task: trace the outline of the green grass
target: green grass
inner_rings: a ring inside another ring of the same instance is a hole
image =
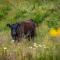
[[[0,0],[0,60],[60,60],[60,53],[59,55],[60,51],[60,40],[59,42],[60,38],[58,37],[51,37],[48,33],[50,28],[59,28],[60,26],[60,0],[31,0],[33,1],[29,0]],[[24,39],[22,39],[24,40],[18,43],[13,43],[12,38],[10,34],[10,30],[9,29],[6,25],[8,23],[12,24],[13,23],[20,22],[24,21],[28,19],[32,19],[31,18],[35,21],[34,22],[38,24],[38,26],[36,30],[37,35],[36,36],[34,40],[34,44],[32,41],[28,42],[28,40]]]
[[[7,59],[12,60],[60,60],[60,56],[59,58],[60,54],[59,55],[60,50],[60,41],[58,40],[57,42],[58,37],[54,38],[51,38],[48,33],[48,27],[45,23],[45,22],[40,26],[38,27],[36,33],[37,31],[37,35],[34,40],[34,44],[31,40],[30,43],[28,40],[24,39],[18,43],[17,42],[15,43],[13,42],[11,36],[10,35],[10,31],[5,31],[0,33],[0,40],[1,38],[0,43],[0,59],[3,60],[9,60]]]
[[[38,24],[40,24],[44,21],[46,21],[48,26],[51,27],[56,27],[60,26],[60,22],[59,24],[60,20],[59,21],[60,17],[59,19],[60,15],[59,12],[60,14],[59,6],[60,4],[59,3],[60,1],[52,0],[54,1],[47,0],[49,1],[44,1],[40,0],[42,1],[38,0],[29,1],[31,0],[24,1],[26,0],[19,1],[21,0],[14,0],[16,1],[12,0],[13,1],[9,0],[2,0],[0,6],[1,10],[0,11],[0,20],[2,23],[1,25],[0,23],[0,28],[2,24],[3,25],[4,23],[2,22],[5,22],[5,28],[4,25],[3,28],[1,28],[0,30],[3,29],[1,30],[5,29],[6,28],[6,24],[9,23],[13,23],[20,22],[24,20],[30,19],[31,18]]]

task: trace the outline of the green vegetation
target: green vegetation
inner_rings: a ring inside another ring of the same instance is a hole
[[[60,41],[60,36],[55,37],[51,37],[49,34],[49,29],[52,28],[59,28],[60,26],[60,0],[0,0],[0,60],[60,60],[60,53],[59,55],[60,51],[60,43],[59,39]],[[12,39],[10,35],[10,31],[7,27],[6,25],[7,23],[11,23],[12,25],[12,23],[21,22],[25,20],[29,20],[27,19],[33,19],[36,24],[38,24],[38,26],[36,30],[37,34],[37,35],[34,40],[34,44],[33,42],[29,42],[25,39],[17,44],[18,43],[13,43]]]

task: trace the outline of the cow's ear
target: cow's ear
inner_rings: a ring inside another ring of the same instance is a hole
[[[20,26],[20,23],[17,23],[18,26]]]
[[[8,26],[10,29],[11,25],[12,24],[7,24],[7,28]]]

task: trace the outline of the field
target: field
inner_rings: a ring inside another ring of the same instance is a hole
[[[0,60],[60,60],[60,53],[59,55],[60,51],[60,0],[31,0],[33,1],[29,0],[0,0]],[[36,37],[34,38],[34,42],[30,41],[30,42],[26,39],[24,39],[18,43],[14,43],[14,42],[10,34],[10,30],[7,26],[6,27],[7,23],[13,24],[11,23],[21,22],[29,19],[33,19],[33,20],[38,26],[36,28]]]

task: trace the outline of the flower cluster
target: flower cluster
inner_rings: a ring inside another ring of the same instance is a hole
[[[49,35],[53,37],[55,37],[60,36],[60,28],[56,29],[52,28],[49,30]]]
[[[32,49],[33,48],[46,48],[48,47],[44,44],[39,44],[35,43],[32,45],[34,46],[28,47]]]

